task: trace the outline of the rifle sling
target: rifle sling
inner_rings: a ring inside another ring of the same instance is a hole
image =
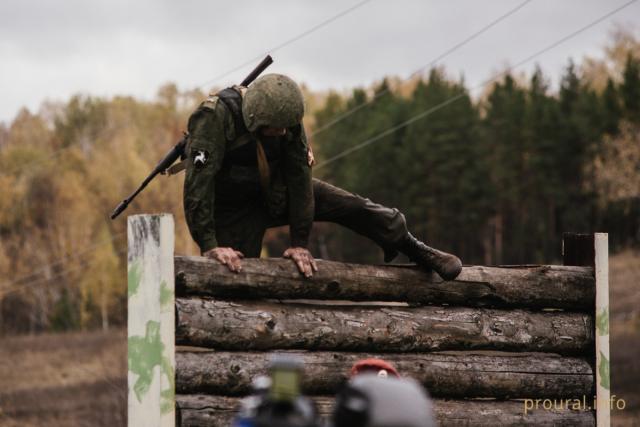
[[[253,139],[251,135],[246,128],[242,115],[242,97],[240,93],[237,89],[231,87],[222,90],[215,95],[227,108],[232,115],[236,135],[241,135],[226,145],[226,152],[232,151],[243,146],[248,143]],[[174,175],[187,168],[187,158],[181,161],[173,165],[166,170],[166,174],[170,175]]]

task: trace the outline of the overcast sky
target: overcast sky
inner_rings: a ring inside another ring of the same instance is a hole
[[[124,94],[146,99],[152,98],[163,83],[175,82],[181,90],[196,87],[299,34],[361,1],[301,1],[127,0],[1,0],[0,5],[0,121],[10,122],[23,105],[36,112],[43,100],[64,101],[77,92],[105,96]],[[447,1],[401,0],[371,0],[358,8],[299,40],[276,51],[270,71],[288,74],[313,89],[344,88],[367,84],[386,75],[406,76],[520,3],[524,0],[451,0]],[[615,8],[628,0],[533,0],[513,15],[440,62],[453,76],[463,75],[469,86],[477,84],[509,64],[513,64]],[[636,2],[611,18],[538,58],[537,62],[549,76],[558,77],[570,56],[578,61],[585,55],[600,56],[614,23],[638,25],[640,21],[640,2]],[[239,82],[252,66],[247,66],[216,82],[220,85]]]

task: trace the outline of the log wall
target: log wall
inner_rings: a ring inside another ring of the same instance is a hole
[[[310,279],[302,279],[289,259],[245,259],[242,273],[232,274],[216,262],[198,257],[176,257],[176,343],[181,346],[176,355],[176,390],[181,426],[229,425],[240,398],[248,393],[252,377],[266,372],[267,354],[274,351],[294,353],[305,361],[304,392],[315,399],[322,414],[330,415],[334,393],[346,382],[351,365],[364,357],[380,357],[394,364],[402,374],[420,380],[434,398],[436,416],[441,426],[522,425],[596,425],[595,411],[573,409],[561,403],[569,398],[593,402],[595,379],[593,364],[595,333],[594,319],[595,283],[593,266],[465,267],[457,280],[444,283],[439,277],[408,266],[371,266],[319,261],[319,273]],[[525,399],[553,399],[555,407],[524,412]]]
[[[241,398],[248,392],[252,378],[265,373],[269,352],[289,352],[298,356],[305,362],[304,393],[313,397],[323,415],[331,414],[334,395],[347,380],[349,369],[359,358],[380,357],[394,364],[402,375],[415,378],[426,387],[434,400],[434,411],[441,426],[609,426],[608,260],[606,234],[566,236],[562,257],[569,266],[465,267],[457,280],[446,282],[413,266],[368,266],[318,260],[319,272],[308,280],[300,276],[292,261],[283,259],[246,259],[241,273],[235,275],[215,261],[197,257],[173,256],[173,221],[168,215],[143,215],[129,218],[129,426],[229,426]],[[526,408],[534,402],[538,409]],[[594,408],[594,393],[599,405]]]
[[[440,426],[459,427],[516,426],[541,426],[586,427],[595,425],[594,413],[590,411],[566,410],[559,405],[555,408],[545,409],[541,407],[524,413],[524,405],[523,401],[508,400],[504,401],[436,399],[434,401],[434,412]],[[231,397],[207,395],[178,395],[177,402],[180,412],[182,425],[195,427],[230,426],[240,399]],[[330,417],[334,398],[326,396],[313,396],[321,416]]]

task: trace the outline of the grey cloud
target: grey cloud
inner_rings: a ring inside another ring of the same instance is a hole
[[[277,45],[356,3],[333,0],[320,2],[295,0],[275,1],[138,0],[134,2],[121,0],[69,0],[65,1],[4,0],[0,5],[0,120],[10,121],[22,105],[35,109],[46,98],[64,100],[77,91],[101,95],[126,94],[150,98],[162,83],[173,80],[183,89],[191,88]],[[387,75],[405,76],[519,3],[522,0],[501,0],[482,2],[470,0],[430,1],[408,0],[373,0],[362,7],[275,53],[274,71],[285,72],[315,89],[342,88],[368,83]],[[442,62],[453,76],[464,74],[466,82],[473,84],[483,80],[506,63],[513,63],[624,2],[536,0]],[[579,60],[584,54],[599,55],[612,21],[600,25],[536,60],[548,75],[557,77],[570,56]],[[638,22],[640,7],[636,3],[615,18],[619,22]],[[216,83],[220,85],[237,81],[249,67]]]

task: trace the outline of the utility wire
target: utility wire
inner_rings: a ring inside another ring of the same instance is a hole
[[[303,38],[324,27],[370,2],[371,0],[364,0],[332,16],[301,33],[273,47],[266,52],[250,59],[236,66],[197,86],[199,88],[209,85],[247,66],[252,64],[261,59],[268,53],[275,52]],[[32,167],[52,160],[63,152],[78,144],[76,142],[54,151],[49,157],[42,159],[32,162],[23,165]],[[1,173],[1,175],[9,175],[6,173]]]
[[[126,232],[120,232],[90,246],[86,247],[81,251],[59,258],[52,262],[41,266],[36,271],[31,273],[4,283],[0,287],[0,291],[1,293],[3,288],[10,287],[24,281],[35,277],[48,269],[64,262],[66,262],[72,259],[79,258],[83,255],[96,249],[102,246],[112,242],[126,235]]]
[[[420,113],[403,122],[388,129],[326,160],[315,167],[317,169],[332,163],[350,154],[376,142],[388,135],[425,117],[466,96],[468,96],[465,91],[443,102]],[[497,74],[471,89],[474,90],[484,87],[495,80],[530,61],[535,58],[600,23],[606,19],[636,2],[638,0],[632,0],[603,15],[597,19],[565,36],[553,43],[543,48],[520,61],[516,64]],[[531,0],[527,0],[515,9],[502,16],[488,25],[492,26],[513,13],[522,7]],[[10,285],[25,279],[22,278],[6,284]],[[5,295],[15,289],[15,288],[4,291],[1,295]],[[367,0],[353,7],[354,8],[365,3],[371,0]],[[461,46],[461,44],[454,46],[454,50]],[[307,35],[303,33],[300,37]],[[88,248],[85,252],[92,250]],[[449,53],[445,52],[444,56]]]
[[[321,22],[301,33],[271,48],[268,52],[275,52],[305,37],[327,25],[359,8],[372,0],[364,0],[356,4]],[[261,59],[266,54],[261,54],[230,69],[210,80],[197,86],[200,87],[210,84]],[[32,167],[50,161],[54,159],[65,151],[77,144],[71,144],[55,151],[51,155],[46,158],[35,161],[24,165]],[[15,279],[9,282],[5,282],[1,288],[8,287],[34,276],[39,273],[32,273],[32,274]],[[62,258],[55,262],[41,267],[39,270],[42,271],[55,265],[72,256]],[[107,243],[104,242],[90,247],[87,251]],[[117,236],[113,236],[109,241],[113,240]],[[74,254],[75,257],[80,254]]]
[[[0,290],[0,299],[10,294],[23,292],[32,289],[36,285],[47,282],[64,275],[78,270],[88,265],[89,261],[85,261],[72,266],[67,266],[70,264],[67,264],[60,270],[56,272],[49,277],[42,278],[35,280],[19,285]]]
[[[317,169],[326,166],[350,154],[376,142],[388,135],[421,119],[437,111],[454,102],[467,96],[467,92],[463,92],[453,97],[452,97],[437,105],[429,108],[401,123],[397,125],[393,126],[377,135],[343,151],[319,164],[314,168]],[[578,29],[534,53],[512,66],[474,87],[470,90],[475,90],[484,87],[495,80],[530,61],[540,55],[552,49],[583,32],[600,23],[611,16],[636,2],[638,0],[632,0],[603,15],[586,25]]]
[[[0,289],[0,299],[4,298],[7,295],[14,293],[18,293],[26,291],[32,289],[34,285],[48,282],[54,279],[78,270],[85,267],[90,263],[89,259],[72,266],[68,266],[67,264],[60,270],[55,273],[50,277],[42,278],[19,285],[11,287],[7,289]],[[124,249],[116,251],[116,255],[120,255],[124,254],[125,250]]]
[[[28,279],[32,278],[41,272],[73,257],[77,257],[80,255],[112,241],[124,233],[118,235],[114,235],[107,241],[93,245],[81,252],[59,259],[52,263],[42,266],[37,273],[33,273],[4,283],[2,288],[10,288],[7,290],[0,290],[0,296],[7,294],[31,284],[38,283],[52,279],[47,278],[26,283],[19,286],[12,286]],[[370,2],[372,0],[364,0],[332,16],[299,34],[269,49],[266,53],[275,52],[309,35]],[[263,57],[266,52],[248,60],[224,72],[202,84],[197,86],[200,87],[213,83],[247,66],[252,64]],[[76,144],[71,144],[55,151],[49,157],[26,165],[31,167],[54,159]],[[52,278],[62,273],[58,271]]]
[[[273,47],[265,52],[242,63],[197,86],[197,87],[201,88],[204,86],[209,85],[247,66],[252,64],[261,59],[267,54],[275,52],[309,35],[323,27],[346,15],[370,2],[372,0],[364,0],[319,23],[305,31]]]
[[[422,72],[427,68],[431,68],[438,62],[484,33],[519,10],[533,0],[526,0],[514,8],[505,13],[492,21],[460,42],[448,49],[426,64],[415,70],[406,78],[402,81],[407,81]],[[373,98],[347,111],[315,130],[309,137],[317,135],[328,129],[349,116],[363,108],[371,104],[384,95],[390,93],[390,89],[385,89],[375,94]]]

